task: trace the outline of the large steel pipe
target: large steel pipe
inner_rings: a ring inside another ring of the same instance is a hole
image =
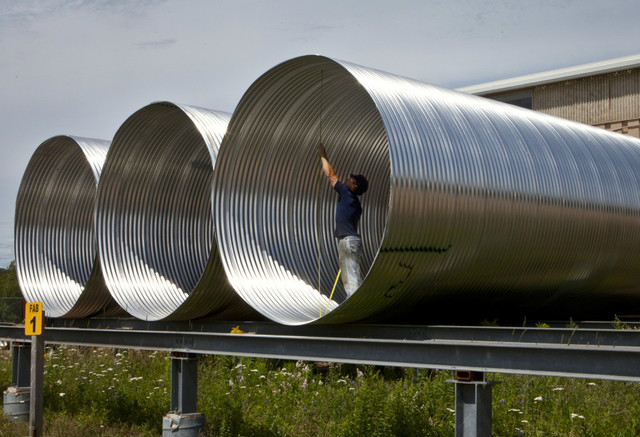
[[[442,319],[443,315],[487,317],[553,313],[557,309],[566,317],[592,303],[632,302],[637,306],[640,293],[640,141],[587,126],[321,56],[305,56],[282,63],[261,76],[244,95],[232,117],[216,163],[213,207],[220,253],[230,281],[241,296],[266,317],[287,324],[351,322],[356,320],[429,321]],[[336,246],[332,233],[336,196],[320,173],[316,147],[320,140],[326,145],[330,159],[342,179],[353,171],[369,177],[369,191],[361,197],[364,211],[361,223],[366,277],[357,292],[346,300],[340,287],[329,303],[328,297],[338,268]]]
[[[213,313],[220,317],[242,317],[255,313],[235,293],[229,285],[219,261],[214,236],[211,203],[213,166],[230,117],[227,113],[166,102],[157,102],[142,108],[129,117],[118,129],[106,160],[98,191],[97,211],[98,243],[105,278],[110,291],[118,303],[131,315],[144,320],[183,320],[201,317]]]
[[[46,315],[50,317],[84,317],[108,308],[110,312],[116,309],[105,286],[97,257],[94,214],[97,185],[110,142],[101,140],[67,136],[56,136],[43,142],[33,154],[23,176],[16,201],[15,224],[15,251],[17,276],[24,298],[28,301],[42,301]]]

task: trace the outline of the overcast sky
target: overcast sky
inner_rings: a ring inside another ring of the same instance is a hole
[[[0,0],[0,267],[13,260],[13,220],[15,200],[20,180],[30,157],[39,144],[54,135],[68,134],[111,140],[121,123],[138,109],[154,101],[166,100],[232,112],[245,90],[266,70],[294,56],[317,53],[451,88],[640,53],[640,27],[637,22],[637,0],[434,0],[292,1],[137,0]]]

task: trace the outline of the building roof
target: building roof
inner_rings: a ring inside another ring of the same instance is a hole
[[[640,67],[640,55],[633,55],[624,57],[565,68],[532,74],[506,79],[481,84],[458,88],[457,91],[478,95],[484,95],[516,90],[546,84],[576,79],[584,77],[616,72]]]

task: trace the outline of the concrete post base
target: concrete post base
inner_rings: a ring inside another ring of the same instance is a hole
[[[162,437],[197,437],[201,429],[205,423],[205,416],[199,413],[183,414],[170,413],[163,417],[163,426]]]
[[[8,387],[3,394],[3,411],[6,416],[15,421],[29,421],[30,403],[30,387]]]

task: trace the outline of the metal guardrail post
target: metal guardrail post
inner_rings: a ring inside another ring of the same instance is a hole
[[[491,437],[492,433],[492,387],[496,383],[483,380],[485,375],[481,372],[463,371],[456,371],[454,380],[448,382],[455,383],[455,437]]]
[[[172,352],[171,357],[171,412],[166,415],[163,419],[163,437],[196,437],[205,422],[205,416],[197,412],[197,372],[198,356],[195,354],[179,352]]]
[[[11,386],[18,387],[30,387],[30,371],[31,363],[30,344],[22,342],[12,342],[11,346],[12,362]]]
[[[30,344],[23,342],[12,342],[11,347],[12,363],[11,386],[6,389],[3,394],[3,413],[14,421],[28,421],[29,417],[30,401],[30,377],[31,357]]]
[[[171,411],[177,413],[182,414],[195,413],[197,410],[197,369],[198,357],[194,354],[173,352],[171,356]]]

